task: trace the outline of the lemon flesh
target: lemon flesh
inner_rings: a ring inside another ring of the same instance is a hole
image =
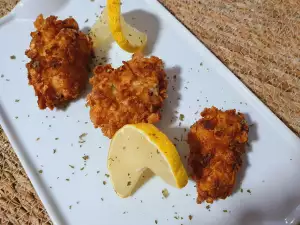
[[[93,47],[96,48],[97,48],[102,44],[108,40],[111,35],[111,32],[108,25],[108,13],[106,7],[102,12],[101,16],[98,19],[92,27],[89,33],[89,35],[91,38],[93,43]]]
[[[108,158],[108,169],[110,173],[110,177],[116,192],[119,196],[124,198],[130,196],[146,169],[150,169],[155,174],[159,176],[167,183],[178,188],[182,188],[188,183],[188,177],[176,148],[169,139],[152,124],[136,124],[134,125],[127,125],[122,128],[116,133],[111,142]]]

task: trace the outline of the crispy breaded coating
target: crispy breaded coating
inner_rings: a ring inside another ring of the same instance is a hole
[[[248,133],[249,129],[243,113],[236,113],[236,110],[228,110],[224,112],[214,107],[210,108],[206,108],[201,114],[203,118],[199,120],[192,126],[188,136],[188,143],[190,147],[189,164],[191,166],[193,173],[192,177],[196,181],[198,194],[197,203],[201,203],[205,201],[212,204],[214,200],[220,199],[224,199],[232,193],[236,178],[237,173],[242,165],[242,156],[245,152],[245,146],[248,140]]]
[[[127,124],[146,123],[155,123],[159,121],[161,117],[160,112],[164,100],[167,96],[166,92],[167,86],[166,74],[163,69],[163,62],[158,58],[153,56],[149,58],[145,58],[139,54],[135,54],[131,60],[127,62],[123,62],[124,65],[116,69],[112,68],[111,65],[97,66],[94,70],[94,76],[89,80],[93,87],[92,91],[89,95],[87,100],[90,107],[90,117],[96,128],[100,127],[105,136],[112,138],[116,131]]]
[[[80,32],[77,22],[72,17],[64,20],[57,20],[57,17],[51,16],[45,19],[40,14],[34,23],[36,31],[31,33],[32,40],[30,44],[30,48],[25,53],[31,60],[26,66],[28,70],[28,74],[29,84],[33,86],[35,91],[36,96],[38,96],[38,105],[40,109],[44,109],[47,107],[51,109],[68,101],[77,98],[86,86],[88,79],[88,65],[92,52],[92,44],[89,38],[84,33]]]

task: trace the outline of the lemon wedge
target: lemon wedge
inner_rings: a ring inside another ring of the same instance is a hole
[[[114,189],[119,196],[123,198],[130,196],[141,178],[145,170],[150,169],[155,174],[159,176],[167,183],[178,188],[182,188],[188,183],[188,177],[179,155],[174,145],[167,137],[167,136],[157,129],[154,125],[145,123],[140,124],[126,125],[115,134],[111,142],[108,157],[108,168]]]
[[[147,35],[144,33],[127,24],[124,18],[121,13],[121,5],[120,0],[107,0],[108,20],[109,27],[111,32],[114,39],[121,48],[126,51],[132,53],[143,50],[147,42]]]
[[[129,25],[125,20],[121,13],[121,7],[120,0],[107,0],[107,7],[104,8],[101,15],[92,27],[89,35],[92,39],[94,48],[98,48],[101,45],[105,45],[111,36],[122,49],[128,52],[133,53],[143,50],[147,43],[147,35],[144,33]]]

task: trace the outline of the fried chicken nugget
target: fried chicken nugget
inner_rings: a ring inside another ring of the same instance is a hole
[[[29,84],[33,86],[35,91],[36,96],[38,96],[38,105],[40,109],[50,108],[52,110],[54,107],[62,104],[69,100],[77,98],[86,86],[88,79],[88,65],[92,52],[92,44],[89,38],[84,33],[80,32],[77,22],[72,17],[64,20],[57,20],[57,17],[53,16],[44,19],[42,15],[39,15],[34,23],[37,30],[31,33],[32,40],[30,44],[30,48],[25,53],[31,60],[26,66],[28,70],[28,74]]]
[[[190,147],[190,154],[188,160],[193,172],[193,179],[196,181],[198,194],[197,203],[201,203],[205,201],[212,204],[214,200],[220,199],[224,199],[232,193],[236,178],[237,173],[242,165],[242,156],[245,152],[245,146],[248,140],[248,133],[249,129],[243,113],[236,113],[236,110],[228,110],[224,112],[214,107],[210,108],[206,108],[201,114],[203,118],[199,120],[192,126],[188,136],[188,143]]]
[[[159,121],[161,117],[160,112],[164,100],[167,96],[166,90],[167,86],[166,74],[163,69],[163,62],[158,58],[153,56],[149,58],[145,58],[140,54],[134,54],[132,60],[123,63],[124,65],[116,69],[112,69],[111,65],[97,66],[94,70],[94,76],[89,80],[93,87],[87,99],[90,110],[90,117],[96,128],[100,126],[105,136],[111,138],[115,134],[117,130],[127,124],[146,123],[155,123]]]

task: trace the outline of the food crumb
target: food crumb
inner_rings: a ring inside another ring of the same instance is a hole
[[[15,99],[16,104],[17,103],[21,101],[19,99]]]
[[[164,197],[164,198],[168,198],[169,194],[168,190],[167,189],[163,189],[162,192],[162,193]]]
[[[87,136],[87,133],[82,133],[79,137],[79,139],[81,139],[86,136]]]
[[[41,170],[37,171],[41,174],[43,173],[43,170]]]
[[[106,181],[103,181],[103,185],[106,185]]]
[[[16,58],[16,56],[15,55],[11,55],[10,58],[10,59],[15,60]]]
[[[182,114],[181,113],[179,117],[180,121],[183,121],[185,116]]]
[[[69,205],[69,209],[71,210],[72,209],[72,205]]]
[[[158,224],[158,222],[159,221],[155,220],[155,224]]]
[[[193,216],[191,215],[188,216],[189,220],[192,220]]]
[[[229,211],[227,210],[223,210],[224,213],[227,213]]]
[[[82,158],[85,160],[88,160],[89,158],[89,156],[88,155],[84,155]]]
[[[39,141],[40,139],[40,137],[36,138],[36,141]]]
[[[249,189],[246,191],[251,194],[251,190]]]

